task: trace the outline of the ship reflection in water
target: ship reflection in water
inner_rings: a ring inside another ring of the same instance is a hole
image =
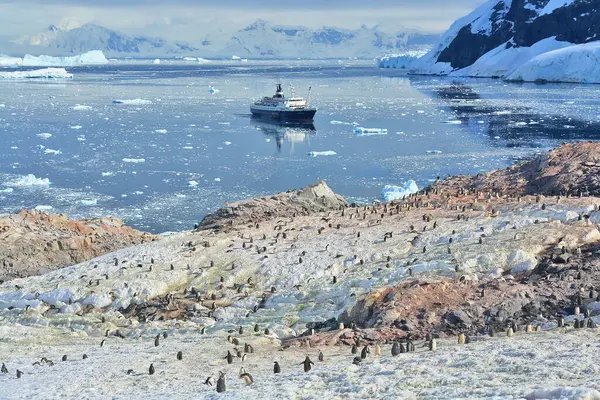
[[[275,141],[278,152],[281,152],[284,142],[286,141],[290,143],[290,154],[293,154],[295,149],[295,144],[304,142],[310,140],[310,136],[316,134],[316,129],[313,123],[280,122],[282,123],[272,122],[268,122],[262,119],[252,117],[251,120],[256,129],[262,131],[267,136]]]

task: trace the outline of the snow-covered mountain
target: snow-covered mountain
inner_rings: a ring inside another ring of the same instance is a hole
[[[599,47],[595,45],[583,45],[600,39],[600,0],[490,0],[466,16],[455,22],[428,54],[411,65],[414,73],[485,77],[502,77],[511,80],[585,82],[600,81],[600,73],[598,69]]]
[[[51,53],[79,54],[94,50],[101,50],[108,56],[131,55],[146,56],[187,54],[199,50],[194,47],[184,43],[170,42],[160,38],[141,36],[131,36],[93,24],[87,24],[71,29],[63,29],[52,24],[43,32],[34,36],[22,38],[17,42],[22,44],[49,49]]]
[[[269,57],[300,57],[304,58],[333,57],[350,57],[369,58],[379,56],[392,51],[403,51],[411,49],[429,48],[439,36],[423,34],[416,31],[404,31],[393,33],[384,32],[377,26],[371,28],[364,26],[358,29],[352,30],[330,27],[313,30],[302,26],[288,26],[276,25],[264,20],[258,20],[233,34],[222,49],[213,49],[219,54],[234,54],[248,58]],[[206,40],[207,44],[211,44],[211,40]]]
[[[440,36],[425,34],[412,30],[406,30],[390,33],[379,26],[369,28],[365,26],[352,30],[330,27],[311,29],[301,26],[288,26],[276,25],[263,20],[259,20],[237,31],[216,28],[204,37],[188,41],[192,44],[165,41],[164,39],[141,36],[131,36],[93,24],[87,24],[68,29],[53,25],[37,35],[24,37],[15,42],[23,45],[38,48],[40,54],[78,54],[93,50],[102,50],[108,57],[131,56],[143,57],[152,56],[183,56],[219,57],[230,58],[234,55],[245,58],[326,58],[349,57],[370,58],[380,56],[390,52],[429,49]]]

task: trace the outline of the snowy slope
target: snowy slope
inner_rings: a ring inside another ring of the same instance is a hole
[[[455,22],[428,54],[412,64],[412,73],[423,74],[483,77],[507,77],[533,59],[545,53],[575,45],[592,42],[600,38],[600,1],[593,0],[490,0],[466,16]],[[575,76],[578,72],[588,71],[584,68],[573,68],[565,64],[555,64],[561,68],[565,68],[570,72],[564,77],[570,81],[584,82],[588,79],[583,76]],[[589,57],[590,52],[573,49],[570,57],[562,58],[560,62],[576,62],[586,53]],[[536,74],[530,72],[522,74],[519,79],[528,80]],[[554,71],[547,76],[560,77],[560,71]]]

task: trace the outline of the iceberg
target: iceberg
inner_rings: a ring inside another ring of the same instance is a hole
[[[338,154],[334,151],[320,151],[322,152],[316,151],[311,151],[306,154],[312,157],[323,156],[328,156],[335,155]]]
[[[209,91],[211,94],[215,94],[220,92],[219,89],[217,89],[211,85],[209,85]]]
[[[76,106],[72,107],[73,110],[78,111],[83,111],[90,110],[93,108],[90,106],[77,104]]]
[[[414,180],[407,180],[403,186],[386,185],[382,190],[381,195],[387,202],[395,200],[399,200],[406,196],[416,193],[419,191],[417,184]]]
[[[45,69],[32,70],[24,71],[18,71],[0,72],[0,79],[34,79],[38,78],[53,79],[72,79],[73,75],[69,73],[63,68],[47,68]]]
[[[408,70],[411,66],[414,61],[424,56],[428,52],[423,50],[424,51],[409,51],[404,53],[398,54],[388,54],[382,57],[377,58],[376,60],[378,68],[393,69],[404,69]]]
[[[161,60],[159,59],[154,59],[153,62],[153,64],[160,64],[161,62]]]
[[[19,57],[12,57],[5,55],[0,55],[0,66],[21,66],[22,64],[23,59]]]
[[[138,98],[136,99],[129,99],[121,100],[119,99],[113,100],[113,104],[134,105],[147,105],[152,104],[152,101]]]
[[[50,182],[48,178],[38,178],[32,174],[28,174],[8,183],[5,184],[6,186],[19,187],[50,186]]]
[[[58,66],[63,67],[83,65],[101,65],[109,63],[102,51],[94,50],[76,56],[60,57],[54,57],[45,55],[35,56],[27,54],[22,59],[18,58],[16,59],[21,60],[20,63],[16,63],[15,59],[9,59],[13,64],[10,65],[27,66],[43,66],[47,67]],[[6,58],[0,57],[0,65],[6,65],[2,64],[8,60]]]

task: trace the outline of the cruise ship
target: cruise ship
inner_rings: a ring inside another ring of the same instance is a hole
[[[251,112],[254,117],[273,121],[288,122],[312,122],[317,109],[308,105],[310,97],[310,86],[309,89],[309,97],[306,101],[301,97],[295,97],[293,87],[292,90],[292,97],[285,97],[281,84],[277,84],[276,92],[274,96],[270,97],[264,97],[260,100],[253,103],[250,107]]]

